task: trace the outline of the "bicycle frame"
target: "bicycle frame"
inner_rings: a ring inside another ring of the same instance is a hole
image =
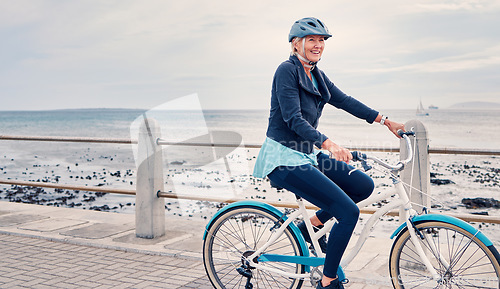
[[[434,287],[445,286],[453,282],[462,280],[462,272],[467,280],[479,273],[483,275],[482,268],[489,268],[483,273],[494,282],[498,282],[500,255],[488,238],[477,229],[465,222],[450,216],[435,214],[417,214],[401,181],[398,174],[411,160],[413,155],[410,141],[408,137],[412,132],[399,133],[405,140],[409,152],[407,158],[394,165],[389,164],[375,157],[358,152],[352,152],[354,160],[360,161],[365,171],[371,167],[364,161],[371,160],[389,170],[393,188],[373,195],[357,204],[359,208],[371,207],[372,204],[386,200],[366,221],[357,240],[353,240],[353,245],[342,258],[337,274],[342,283],[346,281],[344,271],[361,250],[378,220],[392,210],[399,209],[401,224],[389,238],[396,237],[391,252],[389,267],[394,286],[413,284],[415,276]],[[320,247],[318,240],[330,232],[336,220],[329,220],[318,232],[312,225],[303,199],[297,198],[298,209],[292,212],[282,212],[270,204],[254,201],[242,201],[231,204],[218,211],[207,225],[204,237],[204,260],[206,270],[212,284],[230,283],[237,279],[240,285],[244,277],[248,279],[246,287],[251,287],[251,277],[267,280],[264,276],[274,279],[273,274],[280,275],[285,279],[310,280],[313,287],[321,278],[321,267],[325,261],[325,256]],[[311,240],[312,248],[306,243],[300,230],[293,222],[302,216]],[[252,219],[256,220],[241,226],[241,234],[232,235],[233,223],[240,230],[239,222],[243,223]],[[226,234],[230,234],[229,246],[225,243]],[[457,252],[453,253],[455,249],[455,237],[458,241]],[[243,229],[250,225],[248,234]],[[255,271],[256,276],[252,275],[254,268],[263,272]],[[214,243],[215,237],[222,241]],[[473,248],[465,254],[471,244]],[[460,262],[463,255],[466,260]],[[247,244],[246,236],[250,236]],[[445,239],[440,242],[441,235]],[[485,263],[477,263],[483,259]],[[207,234],[212,234],[207,240]],[[418,271],[412,272],[415,267]]]
[[[291,274],[278,269],[266,267],[260,264],[262,262],[284,262],[316,267],[324,264],[325,259],[318,242],[318,239],[330,231],[336,221],[330,220],[324,224],[324,227],[315,233],[310,222],[308,212],[302,199],[297,200],[299,206],[298,210],[289,215],[286,221],[274,232],[273,237],[268,240],[263,246],[259,248],[251,255],[247,257],[249,264],[258,269],[265,270],[288,277],[293,278],[309,279],[309,273],[299,274]],[[276,254],[261,254],[278,239],[290,223],[302,214],[312,241],[313,246],[318,255],[318,257],[280,255]],[[406,192],[401,182],[395,182],[395,188],[399,198],[392,201],[378,209],[368,220],[364,226],[356,243],[347,256],[342,259],[340,266],[342,268],[347,268],[349,264],[357,255],[367,239],[377,220],[382,216],[394,209],[399,208],[403,209],[404,215],[408,228],[412,228],[411,217],[417,214],[412,207]],[[430,272],[436,280],[440,278],[428,258],[420,244],[414,231],[410,229],[410,234],[420,257]],[[395,193],[391,190],[383,193],[373,195],[358,204],[358,208],[363,208],[380,201],[385,200]],[[252,262],[256,256],[259,263]]]
[[[262,247],[257,249],[253,254],[247,257],[249,264],[253,267],[279,274],[287,277],[294,278],[309,279],[309,273],[299,274],[288,273],[281,270],[261,265],[260,263],[271,262],[284,262],[316,267],[324,264],[324,255],[321,250],[318,241],[321,237],[331,230],[335,222],[334,220],[330,220],[323,225],[325,226],[315,233],[309,218],[308,213],[302,199],[297,199],[299,209],[289,215],[287,219],[267,242]],[[346,256],[342,259],[339,269],[339,278],[343,273],[343,268],[347,268],[349,264],[357,255],[367,239],[377,220],[384,215],[393,209],[400,208],[400,217],[405,220],[412,240],[419,256],[432,276],[434,280],[439,280],[440,276],[434,268],[431,263],[420,243],[419,238],[413,230],[414,226],[411,219],[418,214],[413,210],[408,196],[400,180],[396,177],[396,173],[402,168],[402,165],[397,167],[386,166],[385,167],[392,169],[393,173],[392,177],[395,190],[398,198],[379,208],[368,220],[364,226],[359,237],[354,246]],[[318,257],[298,256],[292,256],[273,254],[261,254],[278,239],[290,223],[302,215],[312,241],[313,247]],[[390,190],[383,193],[375,194],[357,204],[358,208],[364,208],[374,203],[385,200],[394,195],[394,191]],[[408,137],[404,136],[410,151],[412,152]],[[405,162],[410,162],[411,154]],[[258,263],[252,261],[257,257]],[[449,264],[443,264],[448,268]]]

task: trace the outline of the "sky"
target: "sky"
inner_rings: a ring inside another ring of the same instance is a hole
[[[277,1],[263,0],[244,1],[156,0],[74,0],[70,1],[52,0],[0,1],[0,110],[41,110],[75,108],[135,108],[148,109],[177,98],[197,93],[203,109],[269,109],[272,76],[278,65],[289,57],[290,47],[287,37],[294,20],[311,16],[321,19],[333,35],[327,42],[322,59],[318,65],[341,90],[376,109],[414,109],[420,100],[427,106],[432,104],[444,108],[458,102],[477,101],[500,102],[500,0],[379,0]]]

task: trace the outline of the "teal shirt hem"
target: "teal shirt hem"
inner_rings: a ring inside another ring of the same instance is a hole
[[[269,138],[266,138],[260,150],[254,167],[253,176],[257,178],[264,178],[273,171],[276,167],[283,166],[297,166],[307,164],[318,165],[317,159],[316,155],[321,151],[315,151],[310,154],[303,153],[287,147]]]

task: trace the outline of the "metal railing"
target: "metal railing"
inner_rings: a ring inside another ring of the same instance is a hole
[[[0,135],[0,140],[29,141],[56,142],[101,143],[112,144],[138,144],[139,155],[143,154],[143,158],[148,164],[137,170],[136,190],[116,189],[103,187],[85,186],[75,186],[41,182],[10,180],[0,180],[0,184],[6,184],[24,186],[53,188],[123,194],[136,196],[136,234],[140,237],[150,238],[162,235],[162,221],[158,217],[155,221],[148,216],[164,216],[164,204],[158,202],[160,198],[184,199],[228,203],[240,201],[245,199],[228,199],[204,197],[166,192],[163,189],[163,173],[161,168],[158,172],[158,163],[162,158],[160,146],[165,145],[199,146],[212,147],[238,147],[239,145],[231,143],[183,142],[171,142],[161,139],[159,127],[154,120],[148,120],[140,130],[138,140],[119,138],[71,137],[55,136],[34,136]],[[500,150],[490,150],[455,148],[428,148],[425,154],[452,154],[475,155],[487,155],[500,156]],[[470,222],[479,222],[500,224],[500,217],[465,214],[448,214]],[[399,152],[400,148],[393,147],[353,146],[344,146],[348,149],[377,152]],[[265,201],[276,207],[294,208],[298,205],[294,203]],[[243,148],[260,148],[261,144],[245,144]],[[362,209],[360,213],[371,214],[377,209]],[[163,210],[162,214],[151,214],[151,210]],[[400,212],[394,211],[388,214],[395,216]],[[308,209],[317,210],[317,207],[310,205]],[[140,228],[158,228],[145,231]]]
[[[47,136],[31,136],[9,135],[0,135],[0,140],[36,141],[59,142],[99,143],[116,144],[137,144],[137,140],[134,140],[126,138],[106,138],[84,137]],[[500,149],[482,149],[460,148],[438,147],[432,147],[428,149],[428,154],[449,154],[472,155],[483,155],[500,156]],[[235,147],[235,143],[217,143],[195,142],[172,142],[160,139],[157,142],[158,145],[171,145],[194,146],[217,147]],[[364,146],[355,146],[345,145],[344,147],[350,150],[355,150],[377,152],[400,152],[400,147],[386,147]],[[261,144],[245,144],[244,148],[260,148]]]
[[[110,193],[129,195],[136,195],[136,190],[116,189],[103,187],[89,186],[79,186],[63,185],[51,183],[29,181],[5,180],[0,179],[0,184],[34,187],[40,187],[60,189],[65,189],[79,191],[86,191]],[[211,198],[206,196],[202,197],[193,195],[181,194],[166,192],[157,192],[157,197],[172,199],[183,199],[199,201],[204,201],[222,203],[232,203],[246,200],[248,199],[241,199],[237,198],[233,199]],[[485,223],[500,224],[500,217],[489,216],[468,214],[454,214],[448,213],[447,215],[453,216],[468,222],[480,222]],[[279,202],[266,200],[266,202],[276,207],[287,208],[298,208],[297,203]],[[372,214],[378,209],[372,208],[362,208],[360,211],[361,214]],[[399,211],[394,210],[388,213],[389,216],[399,216]],[[313,205],[306,205],[306,208],[312,210],[319,210],[319,208]]]

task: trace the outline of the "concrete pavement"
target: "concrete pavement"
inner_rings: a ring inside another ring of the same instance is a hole
[[[202,262],[202,237],[207,220],[182,218],[177,216],[167,216],[166,220],[167,234],[161,238],[149,240],[135,237],[135,215],[83,210],[71,208],[60,208],[27,204],[0,202],[0,288],[212,288],[206,276]],[[369,238],[360,254],[355,258],[346,272],[351,281],[346,287],[354,289],[391,288],[388,276],[387,261],[391,243],[389,239]],[[309,283],[305,282],[303,288],[311,288]]]

